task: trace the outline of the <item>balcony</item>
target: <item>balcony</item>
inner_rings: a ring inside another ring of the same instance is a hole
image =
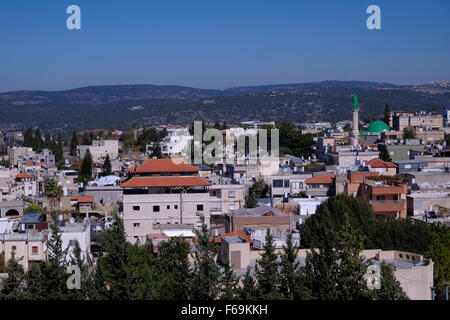
[[[395,212],[402,211],[404,208],[404,200],[370,200],[369,203],[372,207],[375,213],[376,212]]]

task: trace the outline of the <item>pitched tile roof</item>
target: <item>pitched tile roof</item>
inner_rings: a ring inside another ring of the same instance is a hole
[[[324,174],[322,175],[318,175],[308,179],[304,182],[307,184],[331,184],[333,183],[336,176],[335,174]]]
[[[182,177],[178,176],[169,177],[133,177],[130,179],[121,183],[120,185],[122,188],[145,187],[176,187],[199,186],[210,186],[211,184],[205,179],[200,177],[194,176],[190,177],[186,176]]]
[[[16,175],[16,178],[19,179],[23,179],[27,178],[31,179],[32,177],[32,176],[26,173],[20,173]]]
[[[185,163],[183,159],[177,159],[147,159],[143,164],[136,167],[127,168],[126,171],[130,172],[145,173],[174,172],[197,172],[201,170],[197,167]]]
[[[373,168],[397,168],[397,165],[391,162],[386,162],[378,158],[376,158],[367,162],[366,165],[369,166],[369,165]]]
[[[214,238],[215,243],[221,243],[222,237],[234,236],[238,236],[240,237],[249,243],[253,243],[253,239],[252,241],[242,230],[238,230],[236,231],[230,232],[219,236]]]
[[[87,196],[79,195],[77,196],[72,196],[71,199],[73,201],[77,201],[79,203],[88,203],[93,202],[94,198],[94,196]]]

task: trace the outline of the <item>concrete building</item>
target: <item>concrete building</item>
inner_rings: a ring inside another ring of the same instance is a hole
[[[167,234],[168,230],[190,231],[201,226],[200,215],[205,216],[205,222],[209,227],[210,215],[210,196],[208,188],[211,184],[206,180],[198,176],[199,168],[186,164],[182,159],[148,159],[142,165],[128,169],[130,177],[120,185],[123,189],[123,218],[128,240],[132,242],[138,241],[145,244],[148,234],[161,233]]]
[[[81,250],[81,256],[85,263],[89,263],[91,258],[89,257],[90,249],[90,243],[91,239],[90,234],[90,220],[86,218],[83,222],[77,223],[73,221],[64,221],[63,225],[60,226],[61,233],[62,247],[63,251],[67,249],[67,254],[66,258],[67,262],[71,262],[71,256],[73,255],[73,251],[76,241],[79,245]]]
[[[32,148],[24,147],[11,147],[13,148],[8,148],[8,158],[11,163],[16,166],[18,165],[19,156],[21,155],[25,155],[28,153],[32,153],[33,151],[33,149]]]
[[[80,158],[84,158],[86,152],[89,148],[92,158],[93,162],[103,162],[109,153],[110,160],[117,159],[119,154],[118,151],[118,140],[93,140],[91,145],[81,145],[77,146],[77,156]]]
[[[386,162],[378,158],[370,160],[366,164],[366,165],[369,169],[369,171],[374,171],[379,173],[380,175],[393,176],[397,174],[397,165],[391,162]]]
[[[306,185],[306,195],[309,197],[326,197],[335,195],[336,191],[335,190],[335,182],[336,174],[319,174],[310,178],[305,181]]]
[[[435,115],[422,111],[416,113],[408,112],[393,112],[392,116],[393,126],[393,131],[402,131],[406,128],[419,127],[435,130],[442,130],[443,126],[443,115]]]

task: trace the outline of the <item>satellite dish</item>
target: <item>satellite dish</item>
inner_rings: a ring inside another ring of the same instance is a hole
[[[75,224],[75,220],[72,216],[69,220],[71,225]]]

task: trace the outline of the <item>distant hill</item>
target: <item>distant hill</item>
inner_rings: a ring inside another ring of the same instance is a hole
[[[250,120],[275,121],[290,119],[297,122],[314,121],[337,121],[351,118],[351,96],[355,91],[358,95],[362,114],[382,115],[385,104],[389,104],[392,110],[436,110],[445,104],[450,104],[450,82],[438,82],[422,85],[395,85],[391,84],[359,81],[321,81],[323,82],[237,87],[220,90],[199,89],[177,86],[137,85],[94,86],[54,92],[40,91],[15,91],[0,94],[0,130],[14,130],[40,126],[42,130],[70,132],[94,126],[104,128],[114,125],[120,129],[129,129],[133,122],[146,126],[168,123],[177,124],[187,124],[200,118],[209,121],[224,120],[228,123],[237,123]]]

